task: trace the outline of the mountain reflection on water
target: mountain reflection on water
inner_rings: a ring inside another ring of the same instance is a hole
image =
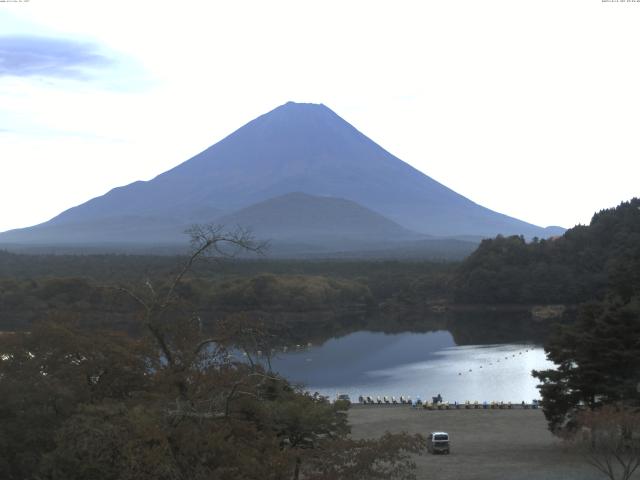
[[[540,396],[536,387],[537,380],[531,377],[531,370],[550,368],[554,365],[547,361],[543,349],[530,342],[483,345],[457,346],[450,331],[387,333],[358,331],[339,338],[330,339],[321,345],[277,354],[271,361],[272,369],[294,382],[304,384],[309,391],[323,394],[333,398],[339,393],[346,393],[356,400],[359,395],[420,397],[424,400],[440,393],[445,401],[497,401],[528,402]]]

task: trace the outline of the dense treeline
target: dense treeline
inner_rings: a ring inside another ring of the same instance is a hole
[[[359,310],[364,312],[371,308],[372,296],[367,286],[359,282],[311,276],[278,276],[264,274],[251,277],[216,281],[197,279],[185,280],[179,287],[182,298],[187,299],[206,321],[212,315],[250,311],[305,313],[328,311],[334,312]],[[28,328],[35,321],[60,316],[79,318],[84,327],[127,329],[135,321],[137,306],[116,284],[102,284],[83,278],[44,278],[33,280],[0,280],[0,331]]]
[[[270,259],[265,257],[255,256],[251,258],[220,258],[215,261],[202,261],[193,267],[192,276],[210,279],[228,278],[232,276],[248,277],[266,273],[277,275],[309,275],[351,279],[364,278],[381,290],[380,294],[398,284],[403,285],[411,281],[417,276],[432,272],[447,272],[452,270],[453,262],[382,260],[304,260]],[[86,255],[21,254],[0,250],[0,278],[82,277],[94,279],[101,282],[131,280],[136,281],[146,276],[165,277],[173,272],[184,260],[184,256],[103,254]]]
[[[507,303],[556,303],[575,304],[604,297],[612,285],[627,299],[631,296],[640,278],[638,263],[640,256],[640,199],[634,199],[613,209],[604,210],[595,214],[589,226],[579,225],[569,230],[561,237],[545,240],[536,239],[528,243],[521,237],[499,237],[483,241],[475,252],[460,265],[455,280],[455,300],[460,303],[502,304]]]
[[[210,300],[213,306],[237,308],[255,308],[266,309],[275,308],[291,311],[302,311],[330,309],[348,306],[358,306],[365,307],[372,302],[372,295],[367,286],[362,283],[316,276],[300,275],[283,275],[263,274],[247,278],[241,278],[225,282],[220,282],[213,290],[210,295]]]
[[[180,286],[183,296],[196,305],[206,322],[212,315],[247,312],[278,312],[284,316],[297,313],[358,311],[372,315],[384,303],[411,305],[418,303],[440,303],[449,296],[447,287],[454,265],[427,262],[369,261],[290,261],[220,259],[213,261],[202,260],[189,273]],[[100,328],[128,328],[135,316],[135,305],[114,286],[131,285],[170,277],[184,261],[184,257],[117,255],[65,256],[53,255],[24,255],[0,252],[0,331],[26,328],[34,321],[61,315],[81,318],[84,324]]]

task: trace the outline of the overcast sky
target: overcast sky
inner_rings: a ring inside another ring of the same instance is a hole
[[[542,226],[588,223],[593,212],[640,195],[640,2],[614,3],[600,0],[310,1],[98,1],[32,0],[28,2],[0,2],[0,231],[42,222],[66,209],[132,181],[150,179],[211,145],[255,117],[287,101],[323,103],[393,154],[479,204]]]

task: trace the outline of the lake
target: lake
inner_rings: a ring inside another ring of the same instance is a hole
[[[337,394],[348,394],[356,402],[359,395],[384,396],[409,396],[413,399],[419,397],[424,400],[441,393],[444,401],[502,401],[521,402],[541,398],[535,384],[539,382],[531,376],[531,370],[552,368],[553,364],[546,360],[542,347],[529,342],[485,345],[456,345],[453,335],[448,331],[440,331],[420,333],[409,332],[390,334],[365,331],[359,331],[341,337],[331,339],[318,346],[305,346],[277,354],[272,360],[272,368],[293,382],[304,384],[308,390],[335,398]]]

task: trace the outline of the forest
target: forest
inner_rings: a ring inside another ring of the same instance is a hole
[[[589,225],[579,225],[567,231],[563,236],[545,240],[535,238],[530,243],[520,236],[504,237],[500,236],[482,241],[478,249],[463,262],[457,271],[453,286],[455,299],[457,303],[512,304],[576,304],[592,300],[603,300],[610,288],[614,288],[627,301],[640,283],[640,199],[635,198],[614,208],[600,211],[594,215]]]
[[[254,259],[202,258],[181,282],[180,291],[202,314],[203,321],[232,313],[252,312],[273,318],[314,317],[348,314],[352,316],[372,314],[389,304],[409,305],[413,310],[416,304],[441,303],[450,297],[448,285],[456,264],[430,262],[327,260],[306,261],[296,260],[272,260],[255,255]],[[85,325],[106,328],[129,329],[134,327],[135,305],[118,289],[122,286],[133,287],[149,280],[161,283],[172,276],[184,261],[186,257],[170,256],[107,255],[74,256],[70,255],[29,255],[0,252],[0,321],[4,330],[27,329],[34,321],[58,314],[77,316]]]

